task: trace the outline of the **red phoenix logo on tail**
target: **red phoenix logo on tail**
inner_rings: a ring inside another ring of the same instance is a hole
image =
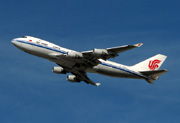
[[[147,66],[151,69],[150,70],[154,71],[155,69],[159,67],[158,65],[161,61],[157,59],[156,59],[152,61],[149,61],[149,65]]]

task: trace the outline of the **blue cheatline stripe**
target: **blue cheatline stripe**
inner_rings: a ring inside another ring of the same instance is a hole
[[[135,72],[125,69],[115,66],[105,63],[101,63],[102,65],[110,67],[116,69],[121,70],[128,73],[138,76],[145,79],[148,79],[148,77],[146,77]]]
[[[138,76],[145,79],[147,79],[149,78],[144,76],[129,70],[125,69],[115,66],[105,63],[101,63],[102,65],[114,68],[115,69],[121,70],[128,73]],[[27,44],[32,45],[43,48],[57,52],[61,53],[66,54],[67,52],[61,50],[57,50],[49,47],[47,47],[40,45],[29,42],[22,41],[18,40],[15,41]]]
[[[47,47],[40,45],[29,42],[22,41],[18,40],[15,40],[18,42],[27,44],[32,45],[43,48],[54,51],[61,53],[66,54],[67,52],[60,50],[55,49],[48,47]]]

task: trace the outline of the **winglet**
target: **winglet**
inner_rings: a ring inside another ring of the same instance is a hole
[[[143,43],[137,43],[139,44],[135,44],[134,46],[139,47],[143,45]]]
[[[100,83],[96,83],[95,82],[96,86],[100,86],[102,84]]]

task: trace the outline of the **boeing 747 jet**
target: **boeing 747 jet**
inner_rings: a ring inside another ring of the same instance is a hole
[[[167,70],[163,69],[159,70],[160,66],[162,65],[165,60],[167,56],[160,54],[158,54],[146,60],[136,64],[132,66],[128,66],[120,64],[110,61],[106,60],[108,59],[116,57],[119,53],[135,48],[142,46],[142,43],[140,43],[132,45],[126,45],[122,46],[103,49],[95,49],[88,51],[78,52],[73,50],[67,49],[39,38],[34,37],[30,36],[23,36],[25,37],[16,38],[12,40],[12,43],[18,48],[23,51],[36,56],[44,58],[56,63],[59,66],[54,66],[52,70],[54,73],[61,74],[71,73],[72,74],[67,76],[67,81],[74,82],[79,82],[83,81],[88,84],[91,84],[99,87],[100,83],[96,83],[89,79],[86,72],[102,74],[108,76],[114,77],[125,78],[143,79],[152,84],[153,84],[155,79],[156,81],[159,77],[159,76],[167,72]]]

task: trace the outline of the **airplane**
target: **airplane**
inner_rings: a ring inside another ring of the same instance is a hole
[[[52,70],[52,72],[59,74],[62,74],[71,73],[71,75],[68,75],[66,80],[72,82],[79,82],[83,81],[88,84],[91,84],[95,86],[99,86],[100,84],[101,83],[96,83],[89,79],[87,75],[87,72],[92,73],[96,73],[112,77],[125,78],[141,79],[145,80],[149,83],[153,84],[155,79],[156,81],[159,77],[159,76],[167,72],[167,71],[168,70],[164,69],[159,70],[159,69],[165,60],[167,56],[160,54],[158,54],[154,56],[132,66],[128,66],[109,61],[107,59],[113,58],[118,56],[118,52],[119,53],[135,48],[142,46],[144,44],[140,43],[132,45],[127,45],[103,49],[99,49],[95,48],[92,50],[80,52],[64,48],[53,43],[51,43],[42,39],[30,36],[22,36],[24,37],[16,38],[11,41],[14,46],[27,53],[40,57],[44,58],[56,63],[59,66],[54,66]]]

